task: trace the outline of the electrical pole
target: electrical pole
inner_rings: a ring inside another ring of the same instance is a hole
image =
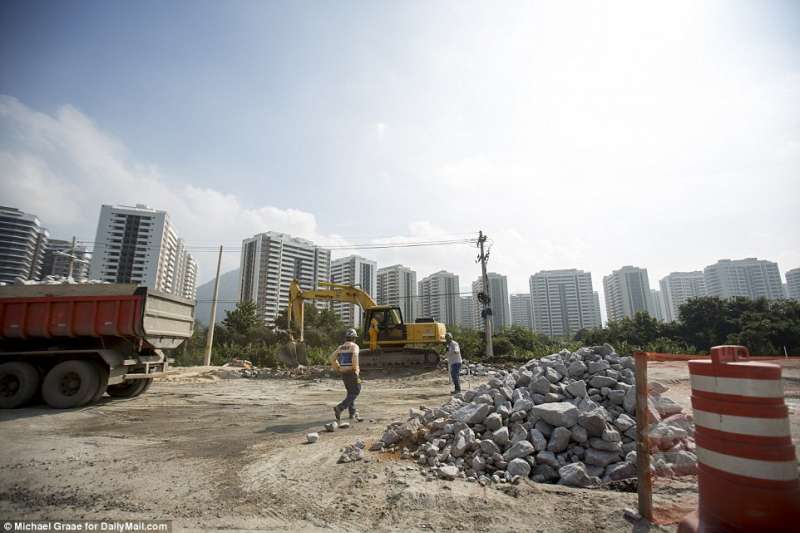
[[[76,239],[73,235],[72,242],[70,252],[69,265],[68,270],[68,274],[67,278],[72,278],[73,274],[73,269],[75,257]]]
[[[216,311],[218,295],[218,290],[220,274],[223,246],[221,245],[219,250],[219,254],[215,280],[211,308],[210,321],[207,333],[206,343],[204,357],[204,366],[210,366],[214,332],[216,317]]]
[[[482,231],[479,231],[478,245],[480,249],[480,254],[477,259],[481,263],[483,292],[483,296],[482,300],[483,308],[482,314],[484,319],[485,333],[485,356],[489,358],[493,357],[492,330],[492,322],[491,299],[489,295],[489,288],[486,264],[488,260],[489,254],[484,251],[484,244],[487,238]]]

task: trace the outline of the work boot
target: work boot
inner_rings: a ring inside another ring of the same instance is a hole
[[[358,412],[356,411],[350,415],[350,419],[353,420],[357,421],[355,422],[360,422],[363,420],[360,416]]]
[[[340,422],[341,410],[338,405],[333,408],[335,416],[337,423]]]

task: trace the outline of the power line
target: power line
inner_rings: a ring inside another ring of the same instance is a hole
[[[433,299],[448,296],[470,296],[474,294],[470,291],[465,292],[459,292],[443,293],[434,295],[424,296],[419,295],[413,296],[404,296],[393,298],[398,300],[429,298]],[[218,299],[217,303],[239,303],[240,299],[232,300],[224,300]],[[214,300],[208,299],[197,299],[196,303],[210,303]],[[326,299],[326,301],[332,301],[327,299]],[[384,305],[383,303],[378,305]]]

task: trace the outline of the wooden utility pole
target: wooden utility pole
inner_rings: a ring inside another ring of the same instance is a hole
[[[489,358],[493,357],[492,330],[492,323],[491,300],[489,293],[489,288],[486,264],[487,263],[489,254],[484,252],[484,244],[487,238],[480,230],[479,232],[478,245],[480,249],[480,254],[477,259],[481,264],[484,301],[482,302],[485,331],[485,356]]]
[[[635,366],[636,392],[636,427],[638,499],[638,510],[641,517],[651,521],[653,517],[652,500],[652,478],[650,468],[650,463],[648,401],[647,354],[643,352],[634,352]]]
[[[219,254],[215,280],[211,307],[210,322],[208,327],[205,350],[204,357],[204,365],[208,367],[211,363],[211,355],[213,342],[213,338],[216,319],[216,310],[217,304],[219,283],[223,246],[221,245],[219,249]]]

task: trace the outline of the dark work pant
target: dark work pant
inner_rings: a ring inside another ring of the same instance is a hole
[[[337,406],[340,411],[342,411],[347,408],[351,417],[356,413],[355,401],[361,391],[361,384],[357,383],[358,378],[354,372],[342,373],[342,377],[347,393],[345,399]]]
[[[460,372],[462,363],[458,362],[459,363],[454,363],[450,365],[450,370],[451,376],[455,391],[460,391]]]

